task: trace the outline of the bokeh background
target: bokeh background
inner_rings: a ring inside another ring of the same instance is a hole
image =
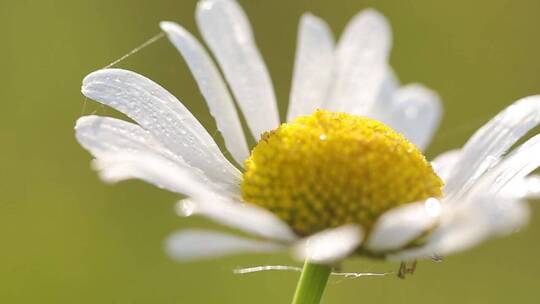
[[[231,273],[235,267],[272,264],[296,264],[286,256],[246,255],[187,264],[173,262],[163,252],[163,240],[170,232],[187,227],[215,227],[203,219],[180,219],[173,214],[173,204],[178,197],[140,182],[131,181],[112,186],[103,184],[89,167],[90,157],[74,140],[74,121],[82,114],[118,115],[113,111],[84,100],[79,91],[81,80],[86,74],[106,65],[157,33],[159,20],[174,20],[196,33],[193,14],[196,1],[60,0],[0,0],[0,252],[0,303],[289,303],[299,274],[292,272],[269,272],[240,276]],[[444,150],[458,147],[485,121],[517,98],[540,92],[540,2],[536,0],[449,1],[409,0],[398,1],[326,0],[240,0],[254,27],[257,41],[272,76],[283,117],[289,92],[298,19],[305,10],[327,19],[336,36],[356,12],[372,6],[387,15],[393,27],[394,43],[391,62],[403,82],[419,81],[437,90],[444,100],[445,114],[440,130],[428,152],[430,158]],[[413,276],[401,281],[393,276],[352,279],[331,278],[323,303],[537,303],[540,296],[540,208],[533,206],[532,224],[518,234],[488,242],[470,251],[446,258],[443,263],[422,262]],[[116,66],[139,71],[160,83],[185,103],[214,135],[217,131],[186,65],[166,39],[162,39]],[[398,265],[356,258],[345,262],[344,271],[395,271]]]

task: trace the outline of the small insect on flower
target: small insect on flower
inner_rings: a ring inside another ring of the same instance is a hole
[[[178,214],[185,216],[203,216],[252,235],[251,239],[205,230],[185,230],[172,235],[167,242],[167,251],[178,260],[200,259],[244,252],[269,252],[290,250],[296,258],[319,264],[335,265],[348,256],[357,255],[407,262],[399,273],[411,272],[417,259],[441,257],[468,248],[488,238],[513,232],[526,223],[529,215],[526,199],[540,192],[539,177],[529,175],[540,165],[540,134],[512,150],[513,145],[540,122],[540,96],[526,97],[509,106],[475,133],[462,148],[444,153],[430,162],[422,154],[439,123],[442,108],[437,94],[419,84],[401,85],[388,63],[391,40],[390,28],[385,18],[374,10],[362,11],[352,19],[336,45],[326,22],[307,13],[300,19],[292,86],[286,122],[280,123],[274,92],[269,74],[255,43],[248,20],[238,4],[231,0],[202,0],[197,6],[196,21],[203,38],[216,60],[217,65],[201,43],[182,27],[172,22],[161,22],[161,28],[186,61],[205,99],[234,162],[228,160],[205,129],[180,101],[156,83],[134,72],[117,69],[104,69],[92,73],[83,80],[82,93],[87,97],[124,113],[137,123],[99,116],[83,116],[76,123],[76,138],[95,158],[92,164],[106,183],[136,178],[188,197],[177,204]],[[246,121],[249,131],[258,142],[255,147],[249,147],[235,107],[235,101]]]

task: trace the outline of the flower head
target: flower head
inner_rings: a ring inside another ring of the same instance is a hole
[[[409,203],[434,197],[441,197],[442,182],[419,150],[402,136],[378,121],[348,114],[318,110],[309,116],[303,116],[270,132],[265,133],[246,161],[241,190],[243,200],[270,210],[288,224],[297,235],[306,236],[329,228],[333,228],[352,223],[358,224],[363,230],[369,231],[380,215],[395,207]]]
[[[540,136],[536,136],[510,152],[511,147],[540,121],[540,96],[527,97],[512,104],[475,133],[463,148],[444,153],[429,163],[422,154],[440,119],[440,101],[435,93],[419,84],[401,86],[388,64],[390,30],[385,18],[373,10],[363,11],[353,18],[336,44],[325,22],[309,13],[301,18],[287,122],[280,124],[272,83],[255,43],[248,20],[238,4],[232,0],[202,0],[197,7],[196,20],[202,35],[231,89],[231,94],[215,63],[202,45],[186,30],[172,22],[161,22],[162,29],[187,62],[204,97],[236,165],[228,160],[202,125],[177,99],[156,83],[134,72],[117,69],[95,71],[84,79],[82,91],[85,96],[116,109],[133,119],[136,123],[98,116],[81,116],[76,125],[77,140],[95,156],[94,166],[105,181],[114,182],[131,178],[141,179],[168,190],[186,195],[177,205],[178,213],[185,216],[201,215],[256,236],[248,239],[208,231],[192,230],[178,232],[168,240],[168,251],[178,259],[194,259],[247,251],[266,252],[293,248],[296,257],[322,263],[334,263],[354,253],[405,261],[447,254],[468,248],[489,237],[509,233],[522,226],[529,217],[524,199],[539,192],[537,178],[528,175],[540,165]],[[235,101],[241,110],[251,134],[258,142],[251,153],[235,107]]]

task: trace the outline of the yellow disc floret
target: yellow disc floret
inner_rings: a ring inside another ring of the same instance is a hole
[[[290,225],[295,232],[302,236],[349,223],[357,223],[368,231],[380,215],[391,208],[431,197],[440,197],[443,183],[418,149],[401,135],[378,121],[352,115],[318,110],[311,115],[300,117],[290,123],[283,124],[275,130],[265,133],[244,164],[246,168],[241,187],[242,198],[248,202],[270,210]]]

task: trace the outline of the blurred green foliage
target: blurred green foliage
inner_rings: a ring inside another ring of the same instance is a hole
[[[193,13],[196,1],[20,0],[2,0],[0,4],[0,97],[2,118],[0,125],[0,303],[288,303],[299,273],[271,272],[239,276],[231,273],[234,267],[270,264],[294,264],[287,256],[241,256],[181,265],[167,258],[162,250],[164,238],[173,231],[185,227],[216,227],[201,219],[179,219],[171,210],[176,197],[136,180],[113,186],[103,184],[89,167],[90,155],[75,142],[73,128],[75,120],[82,114],[118,115],[113,111],[84,100],[79,91],[81,80],[86,74],[106,65],[158,32],[159,20],[174,20],[195,32]],[[304,11],[311,11],[327,20],[337,35],[356,11],[372,6],[387,15],[393,27],[394,43],[391,61],[403,82],[422,82],[438,91],[444,100],[445,116],[440,130],[428,152],[431,157],[444,150],[459,147],[477,127],[515,99],[540,92],[540,42],[538,38],[540,2],[536,0],[452,1],[409,0],[397,1],[334,0],[240,1],[250,17],[258,43],[271,72],[283,116],[289,92],[298,19]],[[446,258],[443,263],[421,262],[415,275],[403,281],[396,278],[331,279],[324,303],[537,303],[540,247],[540,213],[535,205],[532,223],[528,228],[514,236],[488,242],[470,251]],[[160,83],[185,103],[214,135],[217,131],[186,65],[165,38],[117,65],[143,73]],[[345,262],[344,271],[392,271],[398,265],[356,258]]]

